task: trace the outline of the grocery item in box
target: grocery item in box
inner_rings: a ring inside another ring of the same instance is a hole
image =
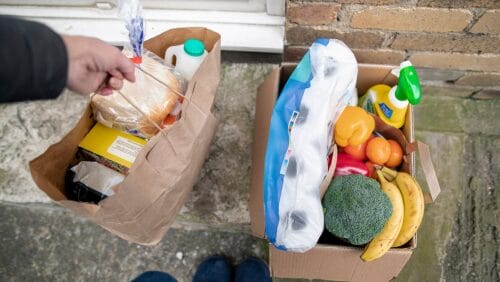
[[[397,86],[390,87],[383,84],[379,84],[369,89],[365,95],[359,101],[361,107],[377,115],[386,123],[397,128],[400,128],[404,125],[406,113],[409,104],[415,105],[419,104],[422,97],[421,87],[416,69],[412,65],[410,61],[405,61],[400,64],[400,68],[396,68],[391,72],[399,78]]]
[[[378,182],[368,177],[358,174],[335,176],[324,196],[323,201],[323,207],[325,211],[325,226],[328,231],[334,235],[354,245],[363,245],[369,242],[381,231],[392,212],[392,207],[389,199],[386,194],[382,191]]]
[[[267,238],[279,249],[304,252],[314,247],[323,230],[324,226],[320,195],[320,186],[328,171],[327,159],[332,147],[332,129],[338,117],[356,92],[357,62],[351,50],[342,42],[338,40],[320,38],[315,41],[288,80],[277,102],[272,115],[265,161],[264,178],[264,208]]]
[[[87,159],[94,160],[121,173],[127,174],[138,153],[146,143],[144,139],[113,128],[109,128],[97,122],[94,126],[79,144],[79,152]]]

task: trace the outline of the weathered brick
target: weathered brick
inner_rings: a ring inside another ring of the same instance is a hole
[[[307,51],[309,47],[301,46],[286,46],[284,52],[284,61],[287,62],[298,62],[304,55]]]
[[[405,59],[405,53],[400,51],[386,50],[356,49],[352,49],[353,53],[354,53],[358,63],[381,64],[397,65]],[[291,62],[295,62],[300,60],[308,49],[308,47],[300,46],[289,46],[285,48],[284,57],[284,61]]]
[[[465,74],[465,71],[455,70],[446,69],[446,70],[441,69],[427,68],[422,68],[418,67],[417,70],[418,75],[420,80],[423,81],[443,81],[445,82],[450,81],[454,81],[461,77]]]
[[[473,7],[488,8],[496,8],[500,7],[500,1],[496,0],[455,0],[451,1],[435,0],[419,0],[417,5],[420,6],[436,7],[449,8],[469,8]]]
[[[370,49],[353,49],[353,53],[354,53],[359,64],[360,63],[381,64],[398,65],[404,60],[405,56],[405,52],[391,50],[383,49],[376,50]]]
[[[500,71],[500,55],[487,54],[483,55],[464,54],[456,53],[429,53],[416,53],[411,55],[409,59],[416,67],[424,67],[444,69],[470,70],[475,71],[491,71],[496,72]]]
[[[317,28],[310,27],[297,26],[293,27],[289,27],[286,32],[287,45],[301,45],[310,46],[317,37],[333,38],[341,40],[351,48],[379,48],[384,40],[385,38],[385,34],[381,32],[375,31],[344,30],[323,28],[315,27]]]
[[[287,20],[292,23],[300,24],[305,25],[321,25],[336,22],[337,18],[337,13],[340,8],[340,4],[330,3],[310,3],[306,2],[301,4],[295,4],[291,3],[288,7]]]
[[[488,11],[483,15],[481,17],[471,29],[470,31],[476,33],[500,33],[500,10],[491,10],[489,11]]]
[[[308,2],[332,2],[344,4],[357,4],[376,5],[382,5],[395,4],[400,3],[400,0],[304,0],[289,0],[289,2],[297,3]]]
[[[457,9],[453,10],[447,9],[423,8],[399,8],[377,7],[373,7],[355,13],[352,18],[351,22],[351,26],[357,28],[384,29],[390,30],[407,31],[445,32],[458,31],[462,31],[469,23],[472,19],[472,14],[469,10]]]
[[[430,51],[462,52],[467,53],[500,53],[500,37],[484,35],[471,35],[452,33],[441,34],[423,33],[404,33],[396,35],[396,36],[390,47],[395,49],[404,50]]]
[[[493,87],[500,86],[500,73],[472,73],[474,74],[469,74],[464,76],[456,81],[455,84],[459,85],[482,86],[489,87]]]
[[[475,99],[500,99],[500,89],[484,89],[486,90],[482,90],[472,96]]]
[[[347,4],[357,4],[376,5],[382,5],[395,4],[400,2],[400,0],[335,0],[331,0],[338,3]]]

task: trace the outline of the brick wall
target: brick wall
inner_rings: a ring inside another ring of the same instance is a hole
[[[470,88],[472,94],[487,91],[491,93],[500,93],[500,0],[339,0],[335,1],[321,0],[288,0],[287,4],[286,43],[284,57],[284,61],[298,61],[316,37],[336,38],[345,42],[354,52],[360,63],[396,64],[406,59],[412,60],[425,84],[432,84]]]

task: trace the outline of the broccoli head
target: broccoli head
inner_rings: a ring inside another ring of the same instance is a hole
[[[375,235],[379,233],[390,216],[392,212],[392,206],[390,201],[386,194],[382,191],[378,182],[368,177],[357,174],[351,174],[353,175],[335,176],[323,198],[323,206],[325,213],[325,221],[326,229],[334,235],[349,242],[354,245],[362,245],[368,243]]]

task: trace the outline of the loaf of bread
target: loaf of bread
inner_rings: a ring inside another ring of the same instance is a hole
[[[148,138],[154,136],[159,131],[157,126],[162,127],[167,116],[178,104],[181,97],[177,93],[184,94],[187,87],[187,82],[178,75],[172,71],[172,67],[162,61],[162,59],[147,50],[143,57],[143,61],[140,66],[135,70],[136,82],[132,83],[125,81],[122,89],[120,90],[121,94],[116,91],[112,94],[108,96],[94,95],[91,102],[95,119],[106,126],[116,128],[139,136]],[[135,106],[139,107],[143,114],[137,110]],[[126,100],[122,95],[126,96]]]

